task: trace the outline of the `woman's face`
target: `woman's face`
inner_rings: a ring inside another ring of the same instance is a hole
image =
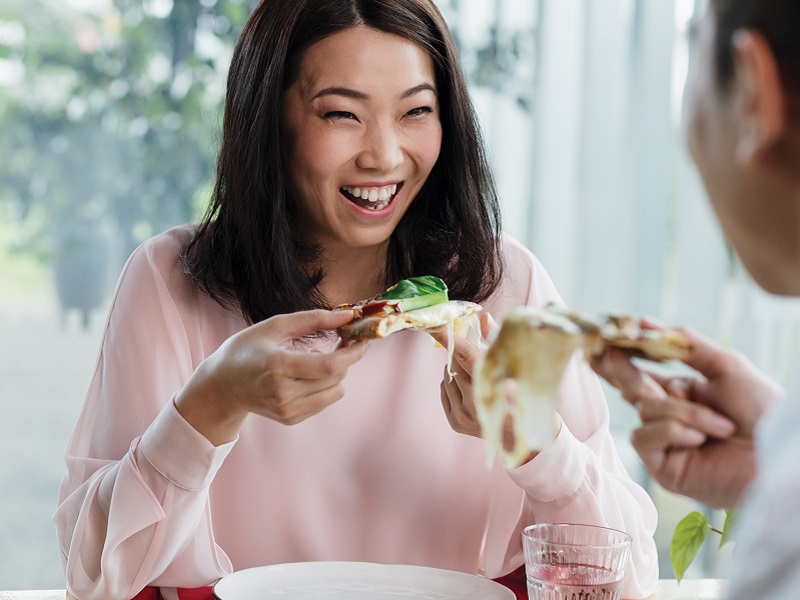
[[[306,241],[321,244],[326,254],[355,250],[382,249],[427,178],[439,155],[442,133],[433,63],[429,55],[420,47],[401,37],[360,26],[331,35],[310,47],[300,61],[298,78],[285,93],[283,112],[283,140],[286,147],[286,161],[292,196],[299,205],[301,217],[300,233]]]

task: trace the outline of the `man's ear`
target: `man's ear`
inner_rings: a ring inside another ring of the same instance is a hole
[[[787,123],[787,102],[776,58],[769,43],[761,33],[751,29],[740,29],[735,32],[732,38],[732,50],[735,67],[733,90],[736,115],[740,122],[736,147],[736,158],[744,164],[760,161],[765,155],[784,134]]]

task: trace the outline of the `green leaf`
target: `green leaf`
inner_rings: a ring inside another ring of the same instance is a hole
[[[723,530],[721,540],[719,544],[721,548],[725,544],[732,541],[731,536],[733,530],[736,524],[738,517],[738,512],[731,509],[725,509],[726,517],[723,526]]]
[[[680,582],[686,570],[695,558],[707,535],[709,530],[707,517],[702,513],[695,511],[690,513],[679,522],[674,530],[671,542],[670,557],[676,579]]]
[[[448,289],[446,285],[440,278],[433,276],[421,276],[402,280],[379,296],[381,300],[398,300],[390,303],[399,311],[404,312],[438,304],[448,300]]]

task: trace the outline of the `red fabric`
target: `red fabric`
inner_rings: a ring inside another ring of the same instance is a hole
[[[214,600],[211,586],[196,588],[178,588],[178,596],[180,600]],[[135,596],[132,600],[163,600],[156,587],[145,587],[140,593]]]
[[[178,595],[180,600],[214,600],[214,597],[211,585],[206,587],[196,588],[178,588]]]
[[[524,566],[520,566],[516,571],[494,580],[510,589],[515,593],[518,600],[527,600],[526,574]],[[211,586],[198,588],[178,588],[178,595],[180,600],[214,600]],[[134,597],[133,600],[162,600],[157,588],[151,587],[147,587]]]
[[[521,567],[509,574],[494,580],[499,583],[510,589],[515,593],[518,600],[528,600],[526,574],[524,564]]]
[[[160,596],[157,588],[151,587],[145,587],[140,593],[135,596],[132,600],[160,600]]]

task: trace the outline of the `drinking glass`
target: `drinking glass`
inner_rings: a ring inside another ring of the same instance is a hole
[[[597,526],[574,524],[538,524],[527,527],[523,532],[523,542],[526,565],[527,585],[529,600],[619,600],[624,572],[629,558],[632,537],[621,531]]]

